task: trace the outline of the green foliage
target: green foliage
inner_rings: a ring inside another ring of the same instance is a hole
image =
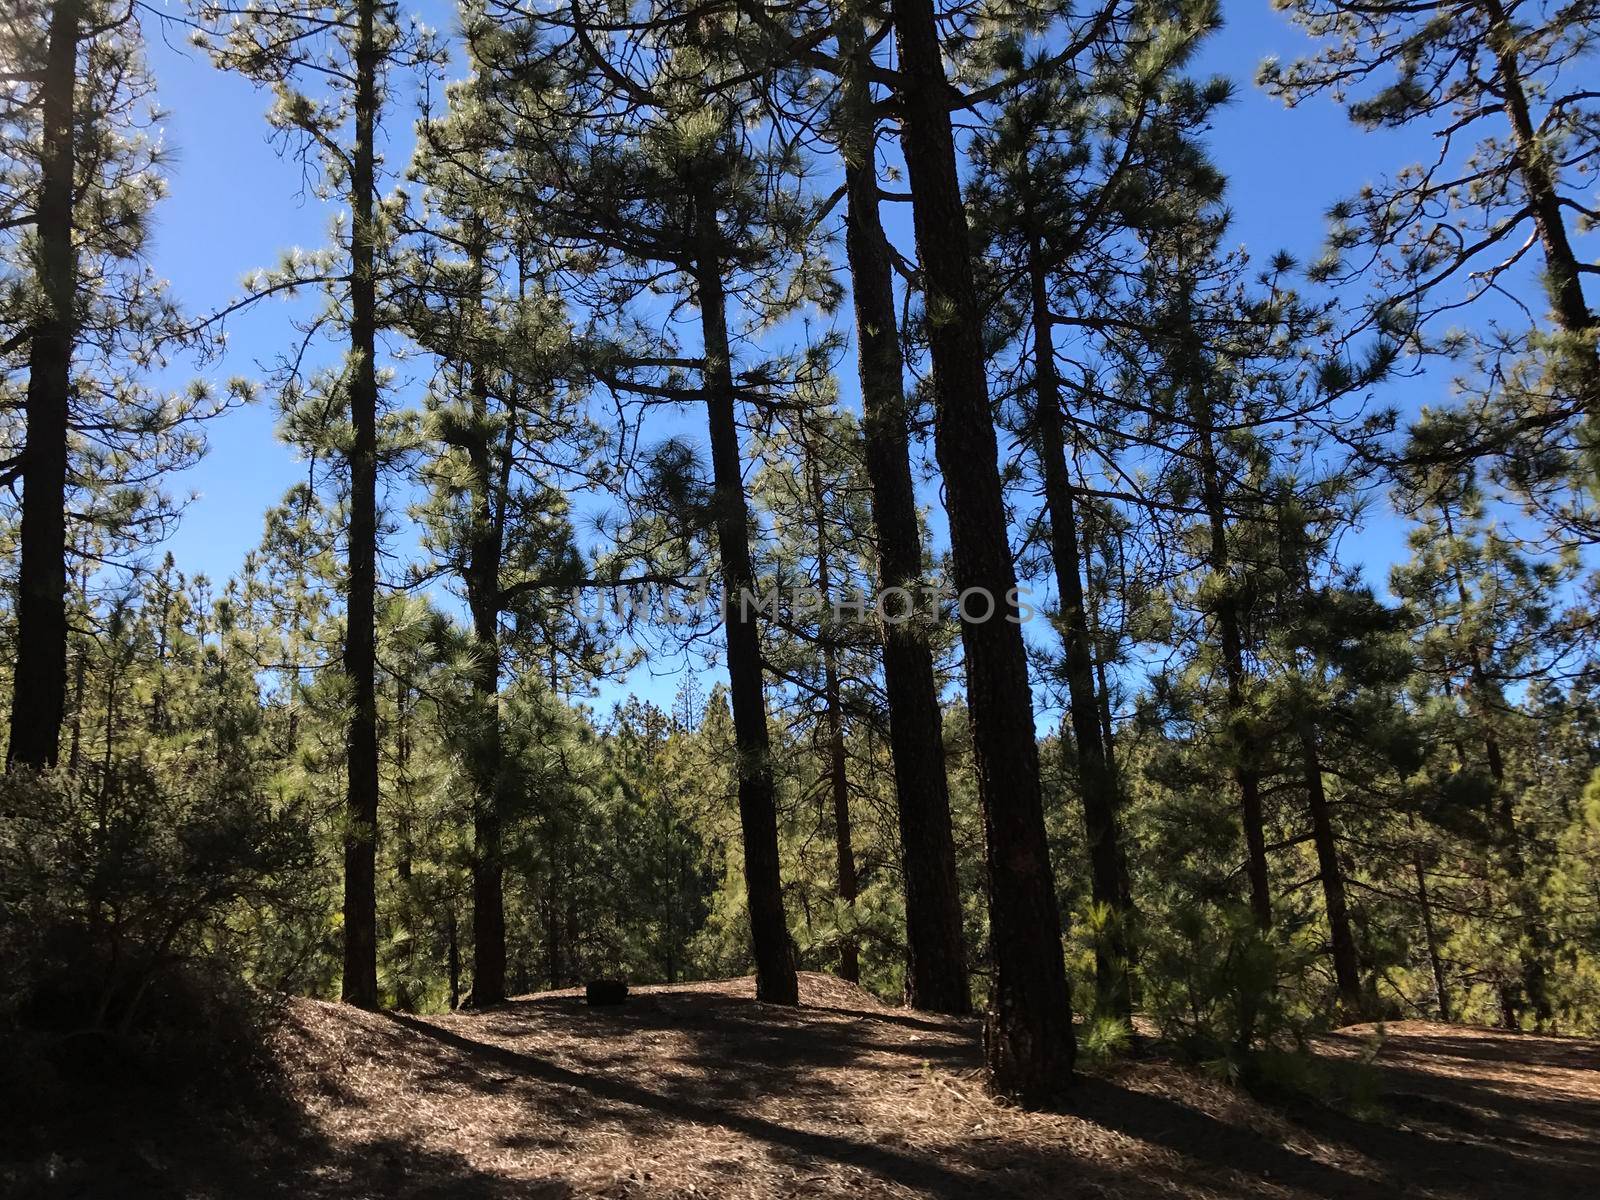
[[[1152,934],[1146,947],[1145,1000],[1163,1036],[1194,1062],[1225,1062],[1236,1072],[1258,1040],[1268,1042],[1295,1027],[1288,983],[1309,965],[1305,955],[1296,956],[1256,927],[1248,910],[1238,905],[1196,907],[1174,915],[1170,926]]]
[[[0,1000],[5,1016],[29,1026],[44,1023],[55,1029],[134,1029],[150,1006],[160,1008],[180,966],[227,951],[233,919],[245,913],[292,909],[311,851],[304,811],[292,806],[280,810],[252,779],[222,769],[161,777],[136,760],[68,775],[10,774],[0,781],[0,871],[6,989]]]
[[[291,252],[247,283],[249,297],[314,293],[270,378],[284,437],[306,460],[235,579],[212,582],[130,554],[171,527],[170,475],[203,449],[193,423],[257,389],[157,391],[167,350],[204,341],[144,262],[167,167],[135,12],[85,0],[73,132],[80,155],[70,440],[67,707],[60,772],[0,779],[0,1018],[103,1032],[212,1021],[241,986],[332,997],[340,986],[343,844],[356,832],[376,838],[379,1000],[410,1011],[450,1009],[473,991],[474,886],[503,866],[509,991],[571,986],[597,974],[666,982],[742,974],[752,967],[734,735],[727,691],[699,683],[717,663],[711,607],[681,628],[647,614],[585,623],[565,605],[571,590],[712,588],[723,504],[742,496],[758,585],[824,594],[760,623],[788,940],[800,967],[849,971],[888,1000],[905,988],[905,883],[879,629],[829,603],[872,588],[878,557],[861,419],[841,374],[838,163],[810,157],[841,141],[835,8],[704,10],[645,3],[621,23],[607,5],[462,5],[463,72],[439,89],[445,43],[386,4],[196,4],[197,39],[214,61],[271,92],[267,123],[301,157],[316,198],[375,201],[361,235],[336,216],[325,250]],[[1081,56],[1052,57],[1091,14],[1032,3],[943,12],[962,115],[961,152],[996,418],[1004,427],[1006,540],[980,549],[1046,589],[1062,587],[1055,520],[1075,522],[1083,634],[1128,894],[1095,900],[1074,722],[1040,739],[1047,835],[1087,1059],[1116,1057],[1131,1037],[1095,984],[1108,965],[1179,1054],[1253,1085],[1372,1110],[1372,1074],[1307,1058],[1297,1044],[1343,1018],[1435,1017],[1566,1031],[1600,1031],[1600,694],[1594,640],[1595,325],[1550,217],[1593,212],[1594,99],[1568,82],[1594,53],[1592,12],[1530,10],[1513,30],[1494,12],[1290,0],[1316,53],[1263,79],[1290,103],[1328,90],[1364,125],[1450,130],[1436,166],[1407,169],[1331,206],[1328,251],[1315,263],[1227,248],[1226,186],[1205,137],[1232,84],[1186,75],[1220,14],[1208,1],[1107,10]],[[28,0],[1,27],[0,242],[0,483],[20,477],[29,342],[41,309],[34,212],[42,142],[37,87],[51,6]],[[354,692],[344,670],[355,370],[380,366],[378,456],[392,492],[377,538],[395,565],[378,584],[377,678],[381,797],[375,830],[344,815]],[[981,998],[989,971],[982,799],[951,620],[931,618],[972,991]],[[1441,330],[1447,284],[1517,292],[1520,257],[1538,247],[1550,288],[1528,319]],[[1451,405],[1426,409],[1399,440],[1387,397],[1404,352],[1447,354],[1463,376]],[[1040,709],[1085,701],[1067,669],[1065,597],[1052,594],[1027,638]],[[896,238],[889,248],[910,376],[925,379],[928,325],[942,310]],[[1380,493],[1410,526],[1409,553],[1380,593],[1351,563]],[[394,115],[412,77],[427,83],[410,165],[358,185],[357,142],[400,143]],[[737,427],[716,487],[690,421],[726,365]],[[651,657],[684,679],[671,713],[634,697],[598,714],[587,702]],[[859,10],[871,111],[904,105],[881,12]],[[375,243],[376,324],[392,360],[351,345],[357,240]],[[719,289],[732,362],[711,362],[701,317]],[[19,1057],[6,1087],[49,1091],[49,1064]],[[16,558],[15,489],[0,492],[0,561]],[[1535,128],[1486,136],[1519,89]],[[1040,492],[1059,462],[1070,503],[1057,515]],[[1353,953],[1359,998],[1330,965],[1336,945]],[[938,480],[916,492],[941,540]],[[1256,866],[1270,912],[1250,909]],[[913,456],[928,424],[912,404]]]
[[[1359,1120],[1381,1123],[1390,1117],[1381,1100],[1382,1077],[1371,1064],[1383,1042],[1382,1026],[1378,1026],[1359,1058],[1351,1059],[1316,1053],[1296,1048],[1269,1048],[1259,1051],[1251,1057],[1245,1081],[1254,1093],[1270,1099],[1304,1103],[1308,1101],[1337,1109]]]
[[[1125,1053],[1131,1042],[1131,1034],[1127,1023],[1119,1018],[1108,1016],[1098,1016],[1091,1019],[1078,1033],[1078,1051],[1081,1061],[1090,1065],[1103,1064],[1111,1061]]]

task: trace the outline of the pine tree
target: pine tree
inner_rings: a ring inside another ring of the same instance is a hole
[[[834,119],[847,193],[846,246],[855,319],[856,357],[863,406],[867,472],[871,480],[879,594],[907,588],[914,596],[923,578],[923,550],[910,457],[909,428],[889,245],[879,213],[878,126],[868,68],[872,62],[865,19],[855,7],[846,5],[838,21],[840,88]],[[913,1007],[960,1014],[970,1010],[939,703],[928,629],[916,619],[884,625],[883,656],[901,838],[905,860],[906,930],[908,949],[907,1000]]]
[[[869,616],[849,607],[870,590],[861,555],[872,545],[859,426],[837,410],[834,381],[825,376],[796,394],[794,409],[777,413],[754,447],[763,467],[751,486],[760,521],[772,530],[757,560],[762,588],[785,598],[765,630],[763,655],[773,675],[789,686],[790,736],[808,736],[815,748],[815,782],[807,789],[818,798],[817,828],[832,834],[832,904],[839,912],[837,971],[851,983],[861,980],[861,948],[855,931],[860,883],[852,811],[864,788],[850,760],[848,741],[869,711],[869,690],[878,671],[876,633]]]
[[[1553,1016],[1548,983],[1550,948],[1527,838],[1518,821],[1519,795],[1524,786],[1506,750],[1523,718],[1506,693],[1526,678],[1558,679],[1573,651],[1573,631],[1585,618],[1559,604],[1574,570],[1570,561],[1529,559],[1488,523],[1481,495],[1471,479],[1434,478],[1417,507],[1423,522],[1412,534],[1413,559],[1393,571],[1391,587],[1415,609],[1426,627],[1418,666],[1425,690],[1444,700],[1450,725],[1467,725],[1452,741],[1460,765],[1473,763],[1487,776],[1480,836],[1504,873],[1504,893],[1492,899],[1500,910],[1493,919],[1513,922],[1517,978],[1501,981],[1502,1019],[1511,1026],[1528,1013],[1536,1026],[1545,1027]]]
[[[349,228],[337,230],[338,252],[309,262],[290,262],[260,290],[289,290],[319,281],[330,286],[336,307],[330,316],[348,338],[346,372],[327,384],[350,426],[339,447],[347,469],[347,496],[344,672],[350,690],[346,772],[345,953],[344,1000],[364,1008],[377,1006],[376,847],[380,785],[376,647],[379,525],[378,503],[380,388],[378,359],[380,259],[386,225],[381,210],[378,139],[390,72],[435,64],[440,53],[426,32],[399,22],[392,8],[375,0],[330,3],[302,0],[272,9],[201,2],[198,39],[217,64],[273,89],[275,104],[268,117],[274,127],[318,154],[327,186],[349,204]]]
[[[434,494],[419,514],[439,567],[460,583],[472,625],[472,695],[469,718],[459,724],[474,791],[473,1003],[482,1006],[504,1000],[506,959],[501,818],[510,796],[499,695],[506,656],[500,625],[511,612],[528,630],[554,630],[560,615],[539,611],[560,589],[529,586],[575,578],[582,574],[561,485],[573,483],[597,437],[579,414],[580,398],[562,384],[570,370],[571,335],[563,309],[533,273],[542,250],[530,214],[505,206],[504,163],[494,158],[494,127],[482,108],[481,78],[450,88],[446,117],[425,123],[413,176],[423,180],[431,223],[406,274],[417,295],[408,322],[415,341],[439,357],[443,369],[428,398],[427,442],[439,448],[422,472]]]
[[[1336,806],[1327,788],[1331,743],[1341,734],[1338,778],[1349,778],[1353,751],[1363,735],[1354,726],[1364,708],[1362,688],[1386,689],[1388,702],[1411,667],[1409,654],[1395,652],[1392,639],[1401,626],[1397,614],[1380,605],[1354,574],[1331,562],[1333,545],[1353,520],[1351,481],[1336,474],[1315,481],[1283,476],[1273,485],[1271,502],[1278,543],[1278,560],[1267,643],[1262,656],[1282,664],[1281,702],[1267,701],[1267,709],[1288,714],[1283,723],[1292,764],[1297,757],[1329,936],[1329,951],[1340,1008],[1351,1021],[1372,1017],[1377,988],[1364,986],[1349,892],[1348,856],[1342,856]]]
[[[532,17],[498,47],[497,78],[538,118],[515,131],[532,166],[523,176],[554,194],[526,197],[546,214],[552,244],[580,249],[563,278],[593,300],[597,327],[587,366],[620,396],[704,405],[710,441],[709,487],[662,485],[662,494],[697,496],[677,521],[707,531],[716,547],[740,777],[739,787],[751,932],[761,998],[791,1004],[797,995],[779,872],[776,796],[761,663],[748,500],[743,485],[739,403],[782,382],[761,366],[738,371],[731,342],[742,318],[767,325],[807,303],[834,301],[814,253],[816,214],[790,181],[802,166],[792,147],[764,148],[743,126],[736,114],[749,89],[737,65],[738,22],[664,10],[629,37],[601,44],[587,30],[605,22],[581,9]],[[645,345],[633,312],[651,291],[664,288],[698,309],[698,353],[684,355],[674,343]],[[667,448],[679,477],[695,464]]]
[[[24,5],[0,33],[8,71],[0,85],[0,258],[7,282],[0,314],[0,395],[6,420],[0,478],[22,487],[17,594],[17,643],[7,764],[41,769],[56,766],[67,695],[68,589],[80,524],[106,537],[99,550],[112,562],[164,535],[176,507],[161,490],[163,476],[194,461],[204,448],[193,421],[220,412],[221,405],[198,386],[186,395],[163,396],[142,377],[170,346],[193,336],[146,260],[150,218],[165,189],[166,153],[156,132],[160,122],[135,13],[93,0]]]
[[[1371,129],[1419,128],[1438,140],[1440,153],[1335,205],[1329,252],[1317,270],[1323,279],[1350,283],[1373,267],[1376,285],[1369,310],[1373,322],[1407,334],[1412,346],[1426,348],[1429,325],[1494,291],[1517,291],[1517,267],[1533,243],[1541,247],[1553,337],[1538,333],[1515,344],[1555,363],[1542,398],[1508,397],[1517,403],[1477,428],[1451,457],[1559,437],[1575,415],[1588,417],[1588,444],[1600,407],[1597,319],[1582,284],[1594,268],[1579,261],[1572,239],[1594,204],[1593,173],[1583,166],[1597,150],[1594,96],[1573,76],[1572,63],[1585,60],[1600,26],[1587,8],[1519,5],[1483,0],[1464,5],[1386,1],[1373,5],[1336,0],[1293,0],[1284,6],[1319,45],[1317,53],[1284,67],[1271,59],[1260,68],[1263,86],[1292,105],[1325,92],[1342,104],[1355,124]]]
[[[1017,342],[1022,406],[1018,433],[1033,449],[1042,488],[1070,719],[1071,743],[1089,849],[1092,900],[1111,916],[1096,955],[1097,996],[1101,1011],[1125,1019],[1130,1015],[1133,913],[1118,814],[1119,786],[1103,710],[1108,702],[1096,659],[1085,587],[1084,498],[1073,476],[1080,441],[1107,462],[1113,461],[1116,437],[1095,426],[1077,387],[1062,375],[1058,329],[1079,334],[1066,360],[1092,353],[1107,298],[1126,291],[1138,248],[1129,231],[1162,229],[1178,219],[1167,196],[1183,196],[1183,205],[1216,193],[1221,183],[1189,138],[1228,91],[1220,82],[1199,88],[1176,74],[1214,18],[1203,10],[1192,27],[1182,20],[1130,28],[1125,37],[1142,51],[1104,57],[1087,79],[1058,78],[1021,87],[976,144],[971,206],[988,258],[986,283],[998,304],[990,308],[997,332]]]
[[[971,243],[963,209],[950,111],[950,86],[941,55],[935,10],[931,0],[896,0],[892,11],[903,79],[897,87],[920,270],[925,297],[936,412],[935,448],[946,490],[956,590],[984,597],[991,610],[984,621],[962,618],[962,644],[985,822],[994,972],[984,1031],[990,1087],[1025,1103],[1044,1103],[1067,1084],[1074,1056],[1069,990],[1062,957],[1061,924],[1046,840],[1032,702],[998,464],[998,447],[989,402]]]

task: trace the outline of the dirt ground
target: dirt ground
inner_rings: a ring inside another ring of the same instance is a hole
[[[757,1005],[750,981],[638,989],[623,1008],[590,1009],[572,992],[531,996],[486,1013],[417,1018],[295,1000],[278,1040],[288,1093],[277,1117],[247,1131],[174,1130],[150,1113],[130,1124],[114,1166],[67,1156],[29,1194],[160,1197],[363,1197],[420,1200],[603,1198],[956,1197],[1526,1197],[1600,1197],[1600,1044],[1412,1022],[1391,1025],[1375,1062],[1385,1119],[1362,1122],[1315,1104],[1270,1109],[1227,1087],[1151,1058],[1082,1077],[1068,1112],[1032,1115],[996,1104],[981,1092],[976,1024],[893,1009],[828,976],[805,975],[799,1010]],[[1359,1026],[1324,1038],[1319,1050],[1333,1060],[1370,1052],[1372,1029]]]

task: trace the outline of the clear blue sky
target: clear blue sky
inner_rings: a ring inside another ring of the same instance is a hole
[[[298,162],[273,148],[263,116],[268,98],[242,78],[217,72],[172,29],[168,47],[152,24],[151,60],[169,117],[165,137],[176,153],[169,198],[158,211],[154,241],[154,264],[190,311],[201,312],[234,296],[246,271],[274,263],[285,248],[323,244],[332,210],[305,192]],[[1255,68],[1269,54],[1291,59],[1307,47],[1301,35],[1263,0],[1225,0],[1226,28],[1208,44],[1196,72],[1228,75],[1238,84],[1238,98],[1217,120],[1211,141],[1215,158],[1229,177],[1229,202],[1236,215],[1233,236],[1260,260],[1281,247],[1306,260],[1318,251],[1325,230],[1324,210],[1333,199],[1417,157],[1422,140],[1410,135],[1364,133],[1353,128],[1331,102],[1318,98],[1291,112],[1253,87]],[[170,546],[182,570],[225,580],[260,538],[263,512],[298,475],[292,451],[275,438],[273,408],[266,402],[227,415],[210,428],[211,451],[204,461],[173,484],[197,494]],[[282,352],[292,336],[287,306],[269,301],[232,321],[228,358],[207,372],[219,381],[233,374],[259,375],[256,365]],[[1390,561],[1403,554],[1403,529],[1384,513],[1376,513],[1359,551],[1380,584]],[[415,8],[428,23],[447,30],[452,25],[451,8],[434,0]],[[1426,402],[1433,381],[1404,382],[1406,408]],[[670,685],[639,682],[655,698],[670,694]],[[402,115],[408,124],[412,100],[401,90]]]

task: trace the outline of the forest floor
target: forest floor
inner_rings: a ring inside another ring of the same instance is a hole
[[[367,1013],[313,1001],[293,1001],[276,1038],[284,1088],[274,1115],[250,1118],[85,1107],[43,1173],[10,1177],[29,1195],[89,1197],[368,1197],[401,1200],[556,1200],[560,1198],[1025,1197],[1029,1200],[1086,1197],[1596,1197],[1600,1188],[1600,1043],[1417,1022],[1390,1024],[1368,1075],[1379,1092],[1370,1120],[1307,1101],[1268,1107],[1238,1090],[1149,1056],[1084,1073],[1065,1112],[1037,1115],[998,1105],[981,1091],[977,1024],[886,1007],[859,989],[822,975],[803,975],[800,1009],[756,1004],[750,980],[636,989],[624,1007],[591,1009],[574,992],[534,995],[483,1013],[425,1017]],[[1371,1056],[1373,1027],[1354,1027],[1323,1038],[1317,1051],[1331,1063]]]

